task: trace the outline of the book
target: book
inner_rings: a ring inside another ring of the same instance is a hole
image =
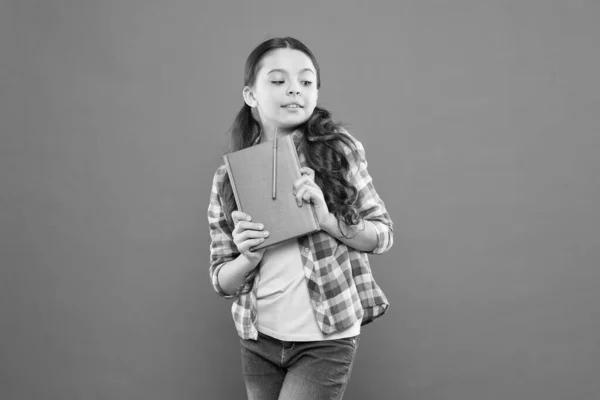
[[[291,133],[274,141],[270,140],[252,146],[223,156],[234,195],[238,210],[248,214],[252,217],[252,222],[261,223],[270,234],[264,241],[250,250],[257,250],[280,243],[286,240],[312,233],[320,230],[319,225],[313,205],[305,202],[299,207],[293,194],[293,183],[301,177],[300,164]],[[276,197],[272,197],[274,188],[276,188]],[[276,182],[272,182],[275,175]]]

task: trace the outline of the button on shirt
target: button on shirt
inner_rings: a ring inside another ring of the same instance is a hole
[[[320,330],[326,335],[346,329],[359,320],[364,325],[385,314],[389,306],[386,296],[374,280],[366,252],[353,249],[322,230],[299,238],[298,243],[312,305]],[[224,264],[236,258],[240,254],[234,243],[231,231],[224,214],[220,194],[224,179],[227,173],[226,168],[223,164],[217,170],[214,176],[207,216],[211,239],[209,272],[213,288],[222,297],[234,300],[231,310],[236,329],[240,338],[256,340],[258,336],[257,325],[256,294],[257,286],[247,282],[244,286],[252,290],[240,295],[228,295],[219,287],[218,274]],[[377,233],[377,247],[370,253],[380,254],[389,250],[393,243],[393,225],[384,203],[375,190],[370,176],[367,171],[367,163],[363,146],[359,141],[344,130],[343,132],[354,142],[355,150],[343,145],[344,151],[350,166],[347,178],[357,189],[358,195],[356,206],[360,217],[373,223]],[[302,133],[295,130],[292,134],[298,150]],[[307,166],[304,155],[299,150],[298,154],[301,166]]]

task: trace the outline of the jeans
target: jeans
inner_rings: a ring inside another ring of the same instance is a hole
[[[241,347],[242,370],[249,400],[299,400],[342,399],[352,368],[359,341],[359,336],[331,340],[304,342],[288,342],[279,340],[259,332],[257,341],[240,339]]]

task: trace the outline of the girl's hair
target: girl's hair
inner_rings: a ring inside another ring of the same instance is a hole
[[[355,205],[358,194],[357,189],[345,178],[350,167],[344,152],[343,143],[354,152],[358,151],[350,137],[345,134],[341,123],[332,120],[330,112],[323,108],[317,106],[308,120],[297,127],[303,134],[298,150],[302,152],[309,167],[315,171],[315,181],[322,190],[329,210],[340,220],[351,226],[359,224],[359,216]],[[320,88],[320,70],[314,54],[299,40],[290,37],[268,39],[255,48],[248,57],[245,65],[244,86],[254,86],[263,59],[268,53],[277,49],[286,48],[301,51],[310,58],[316,70],[317,88]],[[230,152],[237,151],[248,147],[260,139],[261,127],[250,106],[244,103],[234,120],[230,130]],[[220,192],[225,217],[230,229],[234,230],[234,223],[230,214],[237,209],[234,196],[228,176],[226,175]],[[251,288],[256,269],[247,278],[243,293],[247,293]]]

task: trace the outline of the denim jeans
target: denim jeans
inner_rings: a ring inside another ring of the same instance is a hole
[[[279,340],[259,332],[257,341],[240,339],[241,347],[242,370],[249,400],[317,400],[342,399],[347,384],[350,376],[360,336],[340,339],[304,342],[288,342]]]

